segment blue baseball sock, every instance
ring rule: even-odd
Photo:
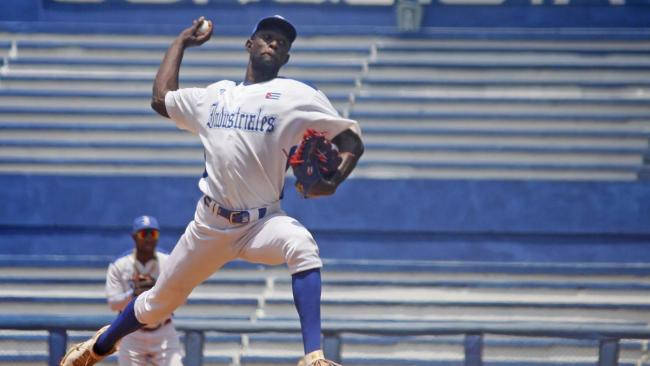
[[[99,355],[104,355],[108,353],[120,339],[144,326],[136,319],[134,309],[135,298],[129,302],[125,308],[112,323],[108,329],[99,337],[93,348],[94,352]]]
[[[304,348],[305,354],[307,354],[320,349],[321,331],[320,300],[321,302],[321,280],[320,269],[318,268],[292,274],[292,283],[294,302],[300,318]]]

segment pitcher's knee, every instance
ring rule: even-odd
[[[320,258],[318,247],[312,237],[310,236],[306,238],[304,236],[297,240],[293,240],[288,243],[285,248],[285,259],[290,272],[292,274],[310,269],[322,267],[322,262]]]
[[[175,298],[175,297],[167,295],[162,297],[160,293],[155,293],[152,291],[147,291],[140,295],[136,300],[135,306],[134,308],[136,317],[140,323],[149,325],[158,323],[165,320],[170,317],[175,309],[182,305],[186,298],[181,296]],[[178,298],[182,299],[180,302]]]

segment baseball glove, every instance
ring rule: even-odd
[[[135,274],[133,278],[133,295],[138,296],[144,292],[150,289],[154,286],[156,281],[149,275]]]
[[[319,196],[318,190],[318,186],[327,183],[328,179],[334,176],[341,162],[338,151],[330,141],[323,134],[312,129],[307,129],[300,144],[292,149],[289,158],[289,164],[292,168],[293,173],[296,179],[295,185],[298,192],[305,198]]]

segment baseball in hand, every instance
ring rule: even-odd
[[[206,33],[209,31],[210,25],[210,21],[208,20],[203,20],[199,26],[197,30],[198,33]]]

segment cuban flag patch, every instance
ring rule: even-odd
[[[281,93],[275,92],[267,92],[265,98],[265,99],[278,100],[280,99]]]

